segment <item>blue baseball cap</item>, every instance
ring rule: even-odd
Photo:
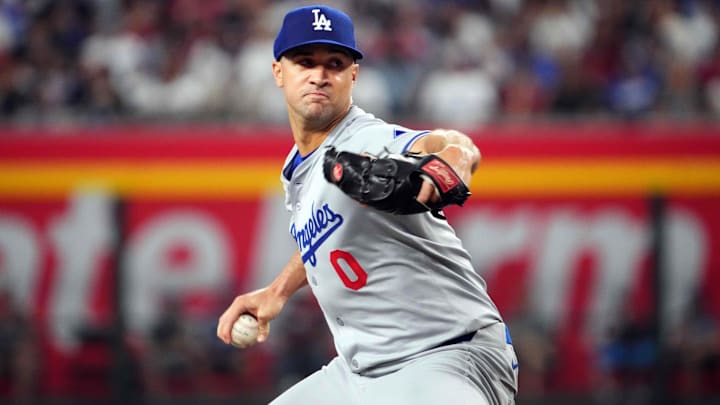
[[[282,26],[275,40],[273,50],[275,59],[280,60],[281,56],[289,50],[300,46],[312,44],[327,44],[340,46],[350,51],[355,59],[363,59],[363,54],[357,48],[352,21],[348,15],[336,9],[322,5],[316,5],[297,8],[292,10],[285,15]]]

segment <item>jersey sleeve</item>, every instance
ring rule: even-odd
[[[297,148],[295,145],[288,154],[283,164],[283,169],[280,176],[280,180],[283,188],[284,199],[284,203],[285,207],[288,212],[292,212],[292,207],[289,190],[290,181],[291,173],[291,167],[294,157],[297,152]]]
[[[360,130],[346,141],[344,144],[349,146],[350,150],[357,153],[368,153],[374,155],[380,155],[388,153],[395,154],[401,154],[407,151],[413,144],[417,140],[431,132],[424,130],[413,130],[394,125],[386,124],[367,127]],[[339,149],[347,149],[340,146]]]
[[[283,187],[284,194],[284,204],[286,211],[291,212],[292,212],[292,206],[290,196],[289,194],[288,183],[283,176],[281,179]]]
[[[426,130],[419,131],[415,130],[405,130],[401,132],[403,133],[398,133],[387,147],[390,152],[396,154],[402,154],[406,152],[416,141],[424,136],[429,134],[432,131]]]

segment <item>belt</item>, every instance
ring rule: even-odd
[[[477,331],[473,331],[468,333],[445,341],[434,347],[435,348],[456,344],[469,341],[474,337]],[[512,340],[510,335],[509,328],[505,325],[505,338],[507,344],[512,344]]]
[[[477,331],[473,331],[468,333],[448,340],[441,343],[434,348],[450,345],[456,344],[469,341],[473,338]]]

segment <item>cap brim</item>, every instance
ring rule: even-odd
[[[362,52],[357,49],[348,46],[344,44],[338,42],[325,39],[321,39],[317,40],[312,40],[294,44],[290,47],[283,49],[278,52],[277,61],[287,52],[293,49],[303,46],[315,44],[324,44],[337,46],[344,49],[348,50],[352,55],[355,60],[363,59],[364,56]]]

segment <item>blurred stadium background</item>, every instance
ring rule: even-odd
[[[242,351],[222,345],[214,336],[217,318],[236,293],[263,285],[276,274],[292,251],[278,177],[283,158],[292,143],[283,100],[270,75],[272,40],[285,11],[302,3],[264,0],[3,0],[0,4],[0,404],[262,404],[327,361],[335,352],[314,299],[306,293],[296,296],[276,322],[267,343]],[[474,195],[464,208],[447,211],[512,330],[520,361],[520,404],[683,404],[720,402],[720,39],[720,0],[370,0],[329,2],[354,16],[361,49],[365,52],[354,102],[381,117],[416,128],[455,127],[473,136],[485,159],[471,186]]]

